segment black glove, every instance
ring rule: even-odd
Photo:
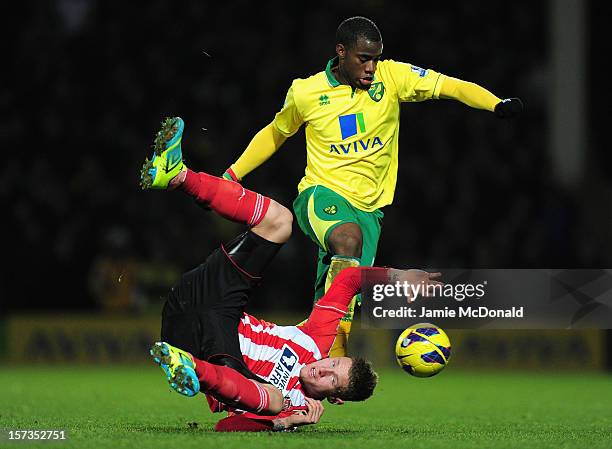
[[[496,105],[494,109],[495,114],[500,118],[511,118],[516,116],[523,112],[523,104],[520,99],[515,97],[516,98],[510,98],[504,99],[498,103]]]

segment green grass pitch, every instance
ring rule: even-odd
[[[212,431],[214,422],[223,415],[209,413],[204,397],[184,398],[169,389],[157,366],[102,368],[40,368],[23,366],[0,368],[0,428],[2,432],[0,447],[157,448],[215,448],[222,449],[263,447],[267,449],[319,447],[348,448],[521,448],[612,448],[612,377],[608,375],[571,373],[557,374],[474,372],[455,371],[450,367],[435,378],[419,379],[410,377],[398,369],[381,372],[381,380],[374,397],[365,403],[332,406],[328,404],[321,423],[295,433],[217,434]],[[7,441],[7,429],[67,429],[67,442],[47,442],[35,444]]]

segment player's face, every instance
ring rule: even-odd
[[[361,37],[352,48],[348,48],[341,44],[337,44],[336,51],[339,57],[338,74],[339,79],[343,84],[347,84],[352,87],[361,89],[368,90],[371,86],[378,62],[382,54],[383,46],[382,42],[372,42]]]
[[[352,365],[352,360],[348,357],[336,357],[319,360],[304,366],[300,371],[299,378],[306,394],[313,399],[322,399],[326,397],[335,395],[338,389],[347,387],[349,383],[349,372]]]

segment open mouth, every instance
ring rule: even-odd
[[[360,83],[363,85],[368,85],[368,86],[372,84],[373,78],[373,77],[369,76],[371,77],[365,77],[359,78]]]
[[[317,377],[315,375],[316,373],[315,368],[311,368],[310,373],[311,377],[313,378]]]

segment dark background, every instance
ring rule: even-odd
[[[550,41],[549,2],[492,2],[483,0],[445,4],[421,2],[357,1],[288,6],[288,2],[107,2],[91,0],[31,1],[5,12],[3,82],[0,90],[2,153],[0,172],[4,243],[1,291],[3,312],[30,310],[142,310],[155,305],[179,273],[198,264],[222,241],[230,239],[240,228],[201,210],[179,193],[140,191],[139,170],[163,117],[179,115],[187,122],[183,146],[188,166],[219,175],[240,155],[254,134],[273,119],[292,80],[319,72],[334,53],[334,31],[342,19],[360,14],[375,20],[383,35],[384,57],[408,62],[480,84],[501,97],[520,96],[527,107],[519,120],[501,121],[491,114],[445,100],[402,106],[399,179],[394,204],[387,208],[377,264],[402,267],[557,268],[612,267],[610,229],[612,162],[605,137],[610,116],[605,98],[607,76],[601,59],[612,53],[606,34],[611,11],[607,1],[587,4],[587,142],[582,180],[570,189],[552,175],[549,144]],[[295,225],[293,237],[278,257],[255,301],[259,309],[308,310],[315,270],[316,248]],[[290,207],[305,166],[304,130],[289,140],[274,157],[244,180],[245,186],[265,194]]]

